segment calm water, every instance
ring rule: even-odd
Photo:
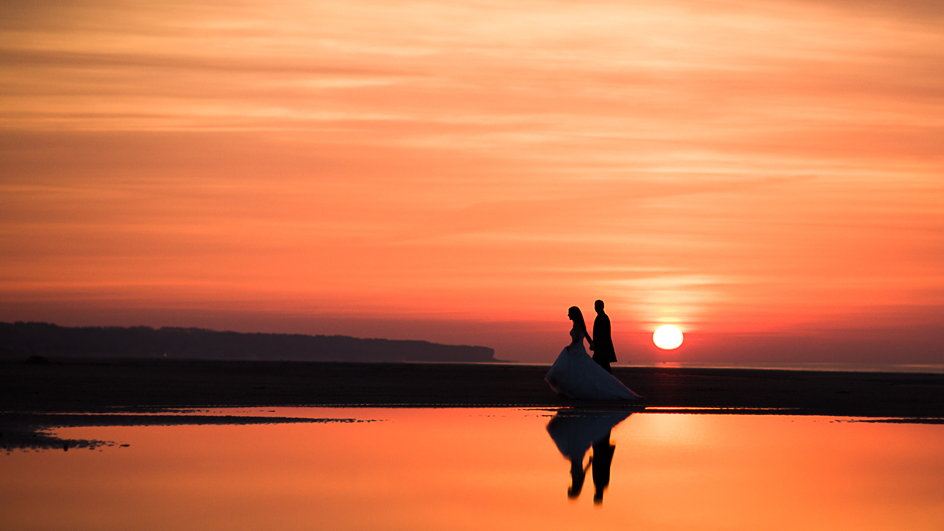
[[[282,408],[261,410],[214,410],[214,414],[331,419],[321,423],[240,425],[112,426],[56,429],[59,438],[109,440],[116,445],[60,450],[13,450],[0,455],[0,528],[5,530],[218,529],[395,530],[490,529],[801,530],[941,530],[944,521],[944,425],[869,423],[847,418],[649,413],[576,415],[544,410],[486,409],[364,409]]]

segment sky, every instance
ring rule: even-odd
[[[7,0],[0,9],[0,321],[47,321],[66,326],[194,326],[225,330],[347,335],[490,346],[500,359],[550,363],[569,341],[567,307],[578,305],[590,323],[595,299],[605,300],[620,362],[740,362],[944,363],[944,5],[936,0],[611,1],[466,1],[188,2]],[[652,345],[651,332],[661,324],[676,324],[686,335],[681,348],[665,352]]]

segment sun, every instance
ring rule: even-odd
[[[680,329],[672,325],[665,325],[658,328],[653,335],[653,340],[656,346],[662,349],[669,350],[679,347],[683,341],[683,335]]]

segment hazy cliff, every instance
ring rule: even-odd
[[[401,361],[480,362],[495,361],[493,349],[479,346],[453,346],[413,340],[362,339],[344,336],[221,332],[197,328],[103,327],[63,327],[47,323],[0,323],[0,357],[44,356],[161,358],[235,360],[328,361]]]

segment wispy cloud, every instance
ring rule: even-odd
[[[6,2],[0,11],[0,300],[91,297],[98,285],[112,298],[162,306],[201,305],[209,310],[235,304],[386,315],[433,315],[444,310],[471,320],[518,318],[551,322],[576,299],[610,298],[643,328],[666,318],[700,330],[783,329],[811,322],[854,323],[876,307],[907,307],[916,322],[934,320],[944,287],[944,144],[943,19],[937,2],[650,2],[136,2]]]

